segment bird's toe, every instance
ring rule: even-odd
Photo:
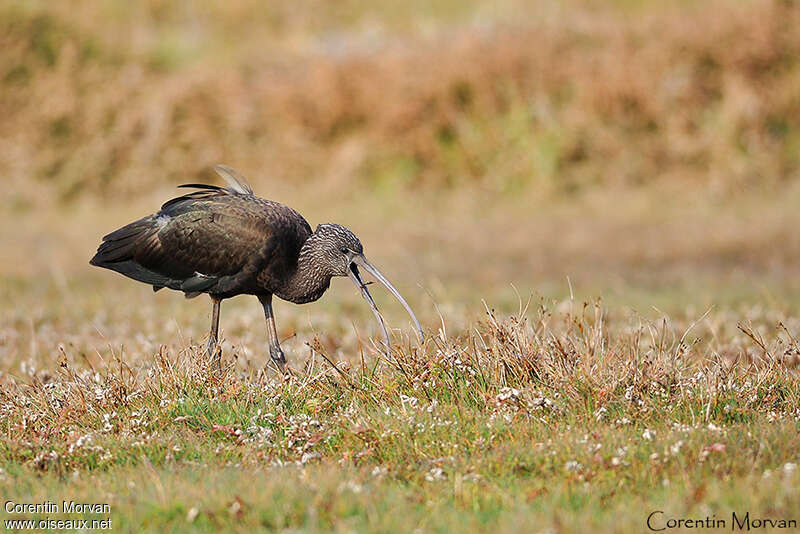
[[[285,364],[286,362],[285,356],[282,350],[279,346],[270,346],[269,350],[270,352],[270,357],[276,362],[280,364]]]

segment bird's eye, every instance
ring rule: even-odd
[[[340,251],[343,254],[347,254],[348,250],[347,248],[341,248]]]

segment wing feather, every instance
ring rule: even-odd
[[[219,176],[226,180],[230,189],[237,193],[247,195],[254,195],[254,192],[244,176],[239,172],[232,168],[226,165],[220,164],[215,167],[215,170]]]

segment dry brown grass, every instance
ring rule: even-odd
[[[422,345],[400,335],[389,358],[361,344],[348,347],[349,361],[340,361],[315,337],[290,356],[291,375],[280,379],[262,355],[251,356],[237,348],[226,354],[224,370],[215,372],[201,344],[186,347],[179,343],[155,349],[135,346],[126,355],[109,345],[90,355],[74,343],[59,344],[56,361],[22,360],[16,368],[4,368],[0,393],[0,420],[9,433],[3,442],[5,461],[34,461],[33,469],[57,467],[38,464],[52,450],[57,461],[82,432],[109,434],[121,442],[123,456],[177,424],[177,428],[200,414],[174,419],[188,401],[212,408],[219,403],[218,420],[195,420],[187,423],[210,432],[245,431],[236,425],[216,428],[232,416],[239,425],[245,420],[240,412],[268,411],[280,419],[305,414],[334,425],[299,449],[293,430],[275,426],[289,444],[236,439],[243,462],[297,461],[310,452],[336,456],[358,451],[338,449],[341,445],[356,446],[358,440],[332,438],[338,431],[364,433],[356,421],[426,403],[431,409],[483,419],[522,423],[534,419],[555,429],[565,423],[662,427],[675,423],[723,426],[762,420],[798,423],[800,347],[796,335],[800,323],[791,317],[774,325],[774,314],[753,309],[750,320],[735,323],[732,313],[707,313],[690,321],[665,318],[656,322],[635,316],[625,317],[596,303],[566,301],[560,303],[528,302],[515,315],[503,316],[488,308],[481,322],[452,332],[443,327]],[[377,448],[389,445],[393,457],[403,447],[394,440],[367,442]],[[59,470],[97,468],[68,458]],[[22,339],[7,339],[9,345],[21,344]],[[227,414],[228,403],[240,408]]]
[[[635,12],[610,5],[559,4],[514,5],[511,17],[486,15],[471,3],[462,8],[476,19],[421,34],[419,30],[386,26],[375,35],[346,8],[315,13],[321,6],[305,5],[292,15],[270,8],[247,22],[248,4],[213,3],[203,8],[171,9],[157,2],[127,9],[108,2],[74,9],[48,4],[30,8],[13,2],[3,6],[0,172],[10,181],[10,200],[19,207],[45,200],[100,191],[126,193],[166,180],[176,182],[203,177],[211,165],[224,161],[280,181],[314,180],[318,188],[347,188],[358,185],[480,185],[489,190],[515,190],[521,187],[560,191],[596,184],[639,184],[671,179],[727,191],[749,184],[774,183],[797,178],[800,111],[800,9],[794,1],[762,0],[749,2],[710,1],[682,8],[659,5]],[[285,21],[283,30],[262,30],[272,19]]]

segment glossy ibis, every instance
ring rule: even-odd
[[[208,350],[218,368],[221,354],[217,351],[220,301],[241,294],[251,294],[258,297],[264,309],[267,325],[270,356],[283,372],[285,368],[285,357],[279,345],[272,306],[272,295],[297,304],[315,301],[328,289],[332,276],[347,276],[354,282],[380,324],[388,351],[389,339],[384,322],[361,276],[359,267],[369,272],[395,296],[410,314],[421,340],[423,336],[419,322],[410,307],[397,290],[364,256],[361,241],[348,229],[338,224],[321,224],[313,231],[307,221],[295,210],[279,203],[257,197],[244,178],[232,168],[220,165],[214,170],[228,182],[228,187],[202,184],[186,184],[181,186],[197,190],[167,201],[158,212],[135,221],[105,236],[90,264],[116,271],[130,278],[153,286],[154,291],[166,288],[183,291],[188,299],[206,293],[211,297],[213,305]]]

